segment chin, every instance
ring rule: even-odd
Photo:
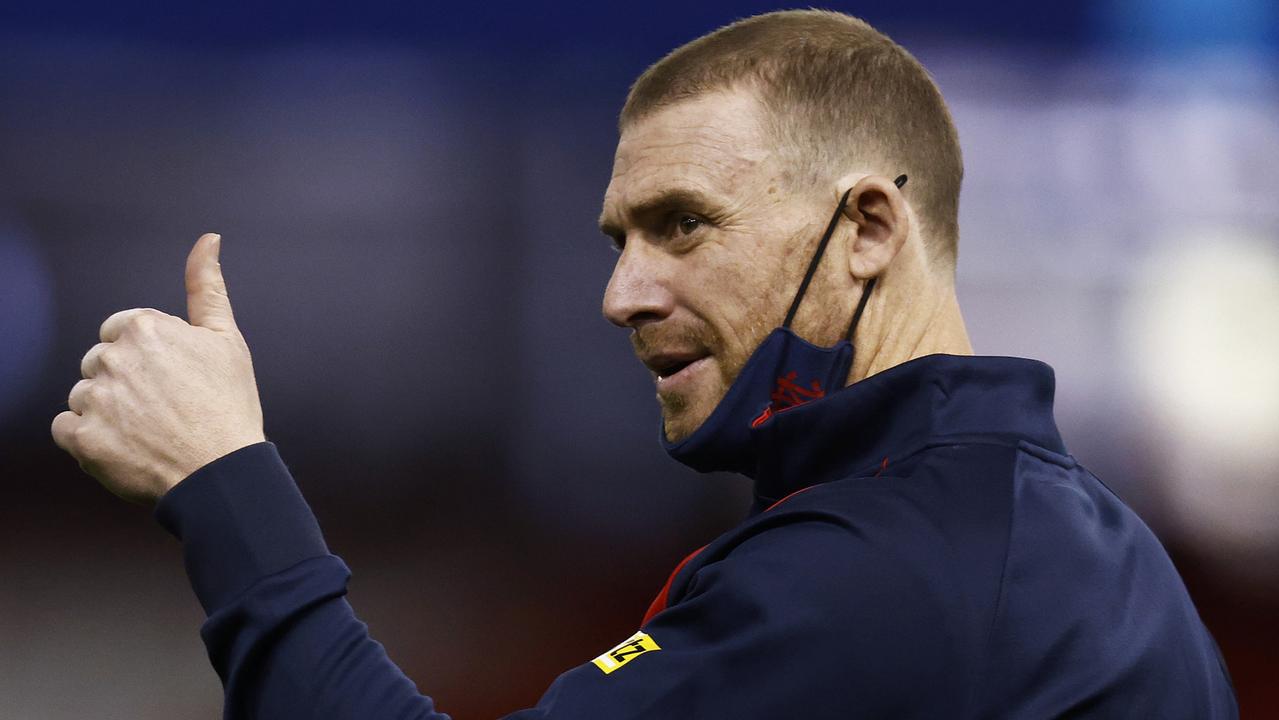
[[[726,392],[726,383],[720,382],[718,376],[707,373],[695,382],[686,384],[677,390],[673,388],[665,393],[659,389],[657,396],[661,409],[663,421],[663,431],[667,442],[675,443],[683,440],[690,436],[708,419]]]
[[[691,433],[684,429],[672,424],[670,420],[664,418],[663,427],[663,432],[666,442],[674,444],[680,442],[688,437]]]
[[[674,443],[680,442],[693,434],[708,418],[714,406],[707,409],[688,407],[673,408],[666,402],[662,402],[663,426],[663,431],[667,442]]]

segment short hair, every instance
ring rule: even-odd
[[[908,191],[918,212],[930,259],[953,272],[957,258],[959,197],[963,170],[957,131],[939,90],[922,64],[895,42],[860,19],[840,13],[820,10],[777,11],[740,20],[678,47],[647,69],[632,85],[618,120],[620,131],[663,107],[706,93],[743,86],[755,91],[765,111],[766,130],[796,171],[794,177],[808,183],[826,182],[856,166],[891,177],[904,172],[909,178]]]

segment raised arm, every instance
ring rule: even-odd
[[[350,572],[340,558],[330,554],[314,517],[272,442],[262,442],[237,450],[198,470],[162,498],[154,510],[158,521],[183,542],[184,561],[195,592],[209,617],[200,632],[225,690],[225,717],[229,720],[306,718],[412,720],[447,720],[388,657],[382,645],[373,640],[344,597]]]

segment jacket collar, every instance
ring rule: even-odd
[[[869,476],[935,442],[977,439],[1015,444],[1023,439],[1059,454],[1067,454],[1052,414],[1055,383],[1053,368],[1042,362],[1023,358],[934,354],[917,358],[864,379],[815,401],[779,413],[753,433],[759,458],[754,473],[756,504],[770,503],[804,487],[849,477]]]

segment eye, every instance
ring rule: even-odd
[[[625,249],[626,243],[626,239],[624,234],[618,234],[616,235],[610,235],[611,243],[614,250],[620,253]]]
[[[692,233],[700,227],[702,223],[701,219],[691,215],[683,214],[678,216],[676,222],[681,234],[688,235]]]

